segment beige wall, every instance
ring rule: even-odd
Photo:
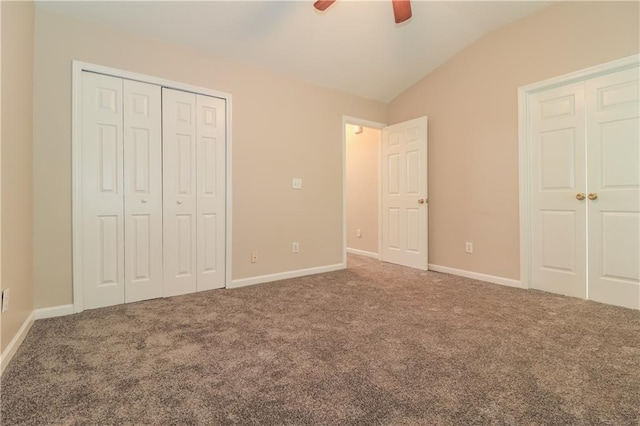
[[[33,310],[32,251],[32,208],[33,100],[33,79],[34,7],[32,2],[2,2],[2,97],[2,117],[1,192],[2,202],[1,223],[2,289],[10,288],[10,308],[2,317],[0,349],[4,350]]]
[[[634,54],[639,53],[639,4],[635,2],[620,3],[604,2],[600,3],[565,3],[554,5],[520,21],[492,32],[458,54],[391,102],[389,108],[390,124],[424,115],[429,117],[429,168],[430,210],[429,233],[429,263],[519,280],[519,229],[517,87]],[[474,241],[474,254],[464,254],[465,241]]]
[[[71,63],[73,59],[150,75],[230,93],[233,97],[233,279],[341,263],[342,256],[342,115],[356,116],[375,121],[386,121],[386,105],[222,60],[192,49],[126,34],[103,27],[63,17],[36,7],[35,58],[34,152],[35,240],[34,274],[36,294],[35,303],[38,308],[72,303],[71,196]],[[291,190],[293,176],[303,178],[303,191]],[[292,241],[300,241],[300,254],[291,254]],[[250,254],[254,250],[259,252],[259,262],[251,265]]]
[[[378,163],[379,145],[381,137],[381,130],[372,128],[364,127],[362,133],[356,134],[353,125],[347,124],[346,129],[346,183],[347,205],[347,248],[361,250],[378,254]],[[356,237],[356,229],[361,229],[362,233],[361,239]]]
[[[393,123],[424,115],[429,116],[430,263],[515,279],[519,278],[518,168],[517,157],[517,87],[638,52],[638,3],[561,3],[483,37],[387,105],[370,101],[219,59],[189,48],[138,37],[61,16],[36,8],[34,95],[34,277],[37,308],[72,303],[71,262],[71,59],[75,59],[169,79],[233,94],[233,279],[339,263],[342,250],[341,126],[342,114]],[[291,177],[303,177],[303,191],[291,191]],[[474,241],[475,254],[464,254],[464,241]],[[300,241],[300,254],[291,254],[291,241]],[[250,264],[250,251],[259,251],[259,263]]]

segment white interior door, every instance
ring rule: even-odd
[[[587,110],[588,192],[588,216],[589,266],[588,271],[589,299],[631,308],[640,309],[640,165],[639,74],[638,67],[586,81]]]
[[[425,270],[428,270],[428,221],[427,142],[427,117],[419,118],[383,128],[382,165],[382,260],[388,262]]]
[[[125,275],[125,303],[160,297],[163,295],[162,259],[162,147],[161,120],[161,86],[128,80],[124,80],[124,167]]]
[[[196,94],[163,88],[162,92],[163,112],[163,198],[164,295],[169,296],[195,292],[197,288],[196,257],[196,209],[197,205],[196,178],[197,139],[196,132]]]
[[[81,231],[82,235],[82,279],[84,307],[88,309],[124,303],[125,287],[124,261],[123,184],[123,79],[91,73],[82,72],[82,104],[81,149],[82,211]]]
[[[586,298],[586,242],[585,238],[586,220],[586,184],[585,155],[584,82],[542,92],[532,96],[529,110],[531,114],[532,168],[531,186],[532,202],[532,288],[577,297]]]
[[[197,291],[221,288],[225,286],[225,248],[226,224],[225,220],[226,208],[225,186],[226,128],[225,100],[218,98],[201,95],[196,95],[197,116],[196,121],[197,149],[197,225]]]

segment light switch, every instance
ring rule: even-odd
[[[302,179],[300,178],[293,178],[292,183],[292,188],[295,189],[302,189]]]

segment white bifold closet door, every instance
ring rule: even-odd
[[[158,297],[162,296],[162,231],[161,120],[160,87],[98,74],[84,72],[82,80],[81,170],[82,186],[82,265],[84,308],[94,308]]]
[[[171,89],[162,88],[163,115],[164,245],[164,274],[165,296],[170,296],[224,287],[225,283],[225,128],[225,100]]]
[[[134,302],[163,296],[162,255],[162,146],[161,121],[161,90],[159,86],[128,80],[124,80],[124,186],[125,260],[125,302]]]

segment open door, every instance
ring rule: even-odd
[[[427,116],[393,125],[383,129],[382,164],[382,243],[381,252],[383,261],[394,263],[424,270],[428,270],[428,209],[427,154]]]

